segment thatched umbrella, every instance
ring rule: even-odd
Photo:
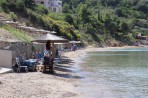
[[[69,43],[73,44],[80,43],[82,42],[80,41],[70,41]]]
[[[40,37],[32,41],[33,42],[46,43],[47,46],[48,44],[50,51],[50,56],[54,57],[55,47],[54,48],[54,43],[68,43],[68,40],[57,36],[49,33],[47,33],[47,34]]]
[[[47,34],[40,37],[32,41],[33,42],[46,43],[48,42],[46,41],[50,41],[52,43],[67,43],[68,41],[68,40],[57,36],[49,33],[47,33]]]

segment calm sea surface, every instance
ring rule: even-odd
[[[81,88],[82,92],[80,93],[88,94],[85,96],[91,96],[93,98],[148,98],[148,48],[132,48],[128,49],[112,49],[104,51],[89,52],[87,56],[81,61],[84,61],[80,64],[80,68],[82,76],[83,76]]]

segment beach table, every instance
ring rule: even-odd
[[[24,60],[22,63],[23,66],[27,66],[28,67],[28,71],[29,70],[35,71],[36,70],[37,60],[38,59],[31,59],[27,60]]]

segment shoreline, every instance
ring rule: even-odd
[[[45,74],[41,72],[37,72],[19,73],[9,73],[1,75],[0,76],[0,87],[1,87],[0,92],[1,98],[44,98],[85,98],[88,96],[83,94],[85,93],[79,92],[82,89],[78,89],[83,86],[83,83],[81,83],[81,76],[74,70],[79,70],[78,68],[82,58],[86,55],[87,52],[92,51],[99,51],[111,49],[116,48],[116,49],[125,48],[137,48],[137,46],[125,46],[123,47],[108,47],[104,48],[86,47],[85,49],[81,49],[76,51],[64,52],[63,56],[67,57],[66,58],[71,60],[72,61],[66,64],[60,64],[55,67],[55,73],[53,74]],[[100,89],[98,88],[94,88],[96,89],[101,93]]]

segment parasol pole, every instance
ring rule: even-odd
[[[50,45],[50,58],[54,59],[55,55],[54,52],[55,54],[55,47],[54,42],[51,42]]]
[[[52,42],[51,55],[52,53],[51,57],[54,58],[54,42]]]

